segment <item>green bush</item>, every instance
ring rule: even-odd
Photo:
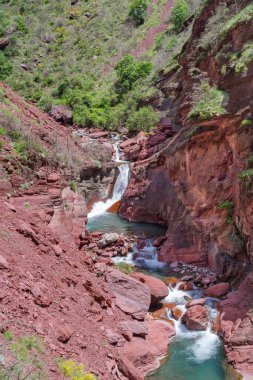
[[[82,364],[78,364],[73,360],[69,359],[67,360],[60,358],[57,362],[58,367],[62,375],[71,380],[96,380],[96,377],[90,373],[86,371],[84,365]]]
[[[154,128],[159,120],[159,118],[158,114],[154,111],[152,107],[148,106],[149,107],[143,107],[139,109],[139,110],[132,113],[129,117],[126,123],[126,127],[129,131],[136,132],[143,131],[148,132],[153,128]]]
[[[242,171],[240,173],[239,172],[237,176],[239,179],[246,180],[252,180],[253,178],[253,169],[249,169]]]
[[[139,25],[143,24],[145,20],[147,14],[147,10],[150,2],[149,0],[132,0],[129,6],[129,16]]]
[[[187,3],[186,0],[175,0],[175,3],[172,9],[171,13],[171,17],[170,19],[173,25],[173,29],[178,33],[180,32],[183,26],[184,21],[186,20],[189,14],[189,8]]]
[[[152,68],[152,63],[145,61],[139,61],[135,60],[133,56],[127,55],[120,60],[116,66],[116,72],[118,77],[118,81],[117,85],[121,92],[127,92],[133,89],[135,83],[139,80],[145,79],[151,72]]]
[[[3,141],[0,140],[0,151],[1,151],[4,145]]]
[[[78,185],[76,181],[72,180],[71,182],[70,180],[69,186],[72,191],[76,193],[78,192]]]
[[[234,211],[234,202],[231,200],[222,200],[224,201],[220,201],[218,205],[218,208],[223,210],[227,210],[227,223],[232,224],[234,223],[233,215]]]
[[[0,128],[0,136],[6,136],[7,134],[7,130],[5,128],[1,127]]]
[[[4,80],[5,79],[9,76],[11,75],[13,68],[9,60],[4,54],[1,50],[0,52],[0,80]]]
[[[250,126],[252,126],[252,121],[249,119],[246,119],[242,120],[242,121],[240,125],[241,128],[246,128]]]
[[[204,79],[199,86],[195,87],[192,100],[193,106],[191,110],[188,114],[188,119],[196,119],[205,120],[212,117],[221,115],[227,112],[223,106],[225,99],[225,93],[217,88],[213,87]]]
[[[242,50],[239,56],[235,52],[230,59],[229,66],[234,70],[236,74],[247,73],[249,64],[253,62],[253,42],[249,42],[244,45]]]

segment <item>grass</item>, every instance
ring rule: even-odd
[[[253,43],[251,42],[247,42],[243,47],[241,52],[232,54],[232,57],[230,58],[229,65],[235,72],[237,74],[242,74],[247,72],[249,64],[253,63]]]
[[[133,273],[135,271],[134,266],[124,262],[119,262],[121,263],[117,263],[116,266],[117,269],[126,274],[129,275]]]
[[[61,374],[66,378],[72,380],[96,380],[96,377],[92,374],[87,371],[86,370],[84,365],[76,363],[74,360],[70,359],[65,359],[61,358],[57,360],[57,365]]]

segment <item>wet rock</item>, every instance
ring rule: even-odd
[[[99,240],[98,244],[99,248],[103,248],[108,246],[109,245],[118,241],[119,237],[120,236],[116,233],[107,233],[102,236],[101,240]]]
[[[209,297],[221,297],[225,295],[228,292],[229,288],[229,284],[227,283],[221,283],[211,286],[206,290],[205,290],[204,294]]]
[[[131,276],[148,286],[149,289],[151,294],[151,305],[155,305],[157,303],[161,300],[168,296],[169,293],[168,288],[163,281],[157,278],[139,273],[135,273]]]
[[[127,363],[131,363],[130,369],[133,365],[143,377],[149,372],[154,370],[160,366],[160,358],[167,352],[167,348],[171,338],[175,335],[175,330],[173,326],[169,324],[162,321],[154,320],[150,320],[146,322],[148,326],[148,334],[145,339],[134,337],[131,341],[126,343],[124,347],[120,351],[120,358],[123,358],[127,360]],[[123,373],[126,375],[126,372]]]
[[[193,306],[199,305],[204,306],[205,304],[205,298],[200,298],[202,299],[197,299],[187,302],[186,307],[189,308]]]
[[[203,331],[207,329],[208,323],[208,315],[207,308],[203,306],[199,305],[195,305],[195,306],[190,307],[183,316],[182,319],[182,323],[186,324],[187,328],[190,330]]]
[[[162,236],[157,238],[156,238],[153,243],[153,246],[158,247],[159,247],[166,241],[167,237],[166,236]]]
[[[176,307],[171,310],[172,315],[175,320],[179,320],[181,317],[183,313],[181,309],[180,311],[180,309]]]
[[[144,284],[137,280],[113,268],[108,268],[106,272],[106,280],[108,285],[115,297],[115,302],[118,307],[127,314],[131,314],[134,319],[143,320],[150,307],[151,297],[149,288]]]

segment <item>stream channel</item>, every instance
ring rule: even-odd
[[[212,321],[216,318],[217,314],[216,306],[218,299],[206,298],[206,303],[209,313],[209,325],[207,331],[189,331],[180,320],[173,319],[170,309],[168,307],[166,317],[174,322],[176,330],[176,335],[172,340],[168,348],[168,356],[162,360],[160,368],[152,374],[146,377],[147,380],[234,380],[239,378],[230,372],[228,373],[224,356],[222,340],[212,331]],[[101,201],[94,204],[88,216],[88,220],[87,229],[92,232],[96,231],[107,232],[116,232],[120,234],[137,237],[140,237],[146,241],[146,246],[138,251],[137,244],[133,244],[132,251],[125,257],[118,257],[114,258],[114,262],[126,262],[136,266],[140,270],[163,279],[167,279],[174,277],[179,277],[191,273],[189,271],[179,275],[171,270],[165,263],[159,262],[156,248],[152,244],[152,240],[156,237],[165,235],[166,231],[163,227],[146,223],[133,223],[123,220],[116,214],[107,212],[108,208],[121,199],[127,187],[130,173],[130,167],[128,163],[120,160],[120,156],[118,148],[119,140],[115,142],[116,160],[119,171],[114,187],[112,196],[104,202]],[[189,297],[197,299],[202,297],[202,291],[199,287],[191,291],[184,291],[179,289],[180,283],[180,279],[174,288],[169,284],[169,295],[161,302],[175,305],[184,312],[186,309],[185,305],[187,302],[185,298]]]

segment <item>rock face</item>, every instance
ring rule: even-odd
[[[150,290],[149,290],[148,286],[133,278],[115,269],[111,268],[107,270],[106,276],[106,280],[110,289],[113,293],[115,297],[115,303],[121,310],[130,315],[134,318],[140,320],[144,320],[145,316],[149,309],[151,300]]]
[[[199,305],[195,305],[190,307],[182,317],[182,321],[187,327],[190,330],[202,331],[207,329],[208,323],[208,315],[207,308],[203,306]]]
[[[157,278],[139,273],[135,273],[131,276],[138,280],[144,284],[149,288],[151,295],[151,305],[154,305],[167,296],[168,296],[169,292],[167,287],[164,282]]]
[[[51,114],[55,119],[56,121],[61,122],[64,124],[69,124],[72,120],[72,112],[70,109],[63,105],[56,105],[58,106],[53,106],[51,110]]]

